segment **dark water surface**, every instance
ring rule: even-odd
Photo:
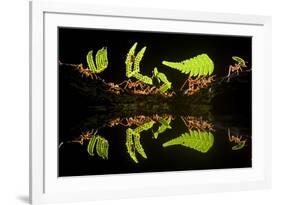
[[[88,141],[82,145],[78,143],[66,143],[62,144],[59,150],[59,176],[71,176],[84,175],[103,174],[128,173],[166,171],[187,170],[210,169],[251,167],[251,132],[247,126],[247,122],[243,122],[242,116],[220,116],[215,122],[215,131],[209,131],[213,136],[213,143],[209,149],[205,152],[181,145],[174,145],[167,147],[163,147],[163,144],[173,139],[177,138],[184,133],[189,133],[189,131],[181,119],[181,116],[173,116],[175,119],[171,121],[170,126],[173,127],[158,135],[156,140],[152,133],[157,131],[160,123],[154,123],[153,128],[146,131],[141,132],[140,142],[148,158],[144,158],[136,151],[137,164],[129,155],[126,145],[126,131],[127,127],[120,125],[113,127],[104,127],[100,129],[98,133],[107,140],[109,145],[108,154],[108,159],[104,159],[96,154],[92,157],[87,151]],[[246,146],[239,150],[231,150],[235,143],[229,141],[228,132],[228,127],[233,135],[241,135],[246,142]],[[135,128],[138,126],[134,125],[130,128]],[[204,130],[199,131],[203,134]]]

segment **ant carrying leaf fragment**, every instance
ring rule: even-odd
[[[232,56],[232,59],[237,62],[233,65],[229,65],[228,73],[227,78],[228,76],[228,82],[229,82],[231,73],[237,73],[235,74],[239,75],[239,72],[243,72],[243,69],[248,67],[247,66],[246,63],[248,62],[246,61],[241,58],[237,56]]]
[[[232,146],[232,150],[239,150],[245,147],[246,145],[246,141],[248,140],[244,139],[246,140],[242,140],[243,137],[239,135],[235,136],[236,135],[231,135],[230,130],[228,127],[228,134],[229,142],[233,142],[237,145]]]

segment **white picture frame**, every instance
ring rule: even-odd
[[[147,8],[136,8],[112,7],[88,4],[39,1],[31,1],[30,6],[30,147],[30,203],[35,204],[40,204],[52,202],[69,202],[132,197],[157,196],[225,191],[233,191],[266,188],[271,187],[271,18],[266,16],[244,15],[234,14],[199,12],[193,12],[182,10],[167,10]],[[179,29],[184,25],[196,33],[243,35],[253,36],[253,75],[253,137],[253,167],[240,169],[193,171],[153,173],[94,176],[58,178],[56,174],[57,168],[56,126],[56,95],[53,91],[57,89],[57,85],[52,79],[57,64],[56,45],[56,26],[65,26],[111,28],[126,29],[129,25],[131,30],[140,30],[171,31],[187,32]]]

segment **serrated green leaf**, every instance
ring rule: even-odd
[[[87,55],[86,58],[89,69],[93,72],[96,73],[96,69],[97,71],[95,64],[94,65],[93,54],[93,50],[90,50]]]
[[[104,71],[107,67],[108,65],[107,52],[107,48],[103,48],[99,50],[98,51],[96,54],[96,69],[97,67],[96,73],[100,73]]]
[[[242,67],[247,67],[246,64],[245,60],[244,60],[240,57],[236,56],[232,56],[232,59],[239,63]]]
[[[185,60],[180,62],[176,62],[162,61],[162,64],[172,68],[180,71],[185,74],[189,74],[189,76],[203,76],[210,75],[212,74],[214,70],[214,66],[213,62],[209,57],[207,54],[202,54],[200,55],[199,55],[190,59]]]
[[[175,145],[180,145],[194,149],[203,153],[206,153],[213,145],[214,141],[214,137],[212,133],[204,131],[194,130],[189,130],[191,131],[182,134],[178,137],[167,142],[162,145],[163,147],[167,147]]]

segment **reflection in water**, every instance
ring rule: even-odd
[[[197,117],[189,116],[185,117],[181,116],[181,118],[188,130],[194,129],[205,130],[209,130],[214,131],[214,125],[206,120],[203,120],[202,117]]]
[[[182,134],[178,137],[174,139],[170,140],[162,145],[164,147],[168,147],[174,145],[181,145],[186,147],[191,148],[200,152],[205,153],[213,146],[214,141],[214,137],[212,133],[209,131],[214,131],[214,125],[206,120],[203,120],[202,117],[186,116],[187,117],[181,116],[181,118],[185,125],[189,131]]]
[[[120,125],[127,127],[129,127],[133,125],[140,125],[144,124],[144,123],[152,120],[153,121],[161,121],[162,119],[171,118],[172,120],[172,115],[164,115],[158,116],[160,115],[156,114],[151,116],[139,115],[131,117],[127,117],[121,118],[120,117],[113,119],[106,123],[106,126],[111,127],[117,126]]]
[[[182,134],[178,137],[167,142],[163,144],[163,147],[167,147],[175,145],[180,145],[194,149],[200,152],[205,153],[213,146],[214,141],[214,137],[212,133],[211,132],[191,130],[190,131]]]
[[[156,114],[151,116],[140,115],[129,117],[119,117],[104,121],[104,123],[98,126],[92,124],[88,126],[93,128],[83,132],[77,137],[67,142],[73,144],[80,144],[83,150],[86,150],[91,159],[95,161],[95,167],[99,167],[100,163],[106,160],[109,164],[116,158],[118,153],[123,153],[129,157],[129,164],[137,166],[138,164],[144,167],[144,163],[140,163],[140,158],[146,159],[146,163],[155,163],[158,159],[154,157],[156,152],[160,155],[165,154],[168,152],[174,153],[170,156],[190,161],[193,156],[202,156],[199,154],[207,154],[213,156],[221,147],[221,140],[225,139],[225,147],[227,148],[229,143],[235,143],[235,145],[230,147],[229,151],[238,150],[234,153],[240,153],[237,151],[245,148],[247,140],[247,136],[238,134],[240,131],[232,127],[227,129],[228,124],[222,124],[217,121],[215,125],[209,120],[213,117],[191,116],[173,116],[169,114],[160,115]],[[185,150],[189,152],[188,158],[181,157]],[[151,143],[148,139],[154,139],[154,145],[150,148]],[[119,130],[117,135],[116,135],[110,130]],[[223,136],[228,136],[227,141]],[[158,143],[160,148],[155,147]],[[110,138],[110,136],[115,136],[115,138]]]
[[[135,163],[139,163],[138,162],[136,155],[136,151],[144,158],[146,159],[147,157],[145,152],[140,142],[141,132],[147,130],[151,129],[153,125],[155,122],[151,120],[151,121],[145,123],[135,128],[136,129],[127,128],[126,133],[126,144],[127,150],[130,156],[134,161]]]
[[[81,132],[83,133],[79,136],[79,138],[72,141],[70,142],[77,143],[83,145],[85,140],[86,141],[89,140],[87,147],[87,153],[88,151],[89,155],[94,156],[95,154],[94,155],[95,150],[99,157],[100,157],[103,159],[108,159],[108,154],[109,144],[107,140],[101,136],[99,135],[97,135],[97,129],[94,134],[94,129],[90,130],[92,131]]]
[[[160,125],[161,124],[156,132],[153,132],[153,136],[156,140],[157,139],[159,134],[163,133],[168,129],[172,129],[172,127],[170,125],[172,118],[172,116],[167,116],[169,117],[164,117],[159,120]]]
[[[89,155],[94,156],[94,151],[96,150],[97,155],[103,159],[108,159],[108,151],[109,145],[107,140],[99,135],[94,134],[91,139],[90,138],[87,148],[87,152],[88,150]]]
[[[82,145],[83,145],[85,140],[87,141],[88,140],[92,138],[94,130],[93,129],[90,131],[82,132],[82,133],[79,137],[78,139],[72,140],[72,142],[81,144]],[[94,135],[95,135],[97,131],[96,131]]]
[[[147,116],[142,115],[125,118],[115,118],[106,123],[104,127],[112,127],[119,126],[128,127],[126,130],[126,146],[128,154],[135,163],[139,162],[135,153],[139,153],[143,158],[148,159],[144,149],[141,144],[141,132],[151,130],[152,136],[156,140],[159,135],[172,128],[171,123],[176,118],[171,115],[161,115],[163,116],[157,115]],[[214,125],[201,117],[187,116],[180,116],[181,119],[188,131],[188,132],[183,133],[178,137],[163,143],[162,147],[168,147],[174,145],[180,145],[191,148],[200,152],[205,153],[213,146],[214,138],[212,131],[214,131]],[[89,141],[87,148],[89,155],[94,156],[96,151],[96,154],[103,159],[108,159],[109,142],[105,138],[97,134],[98,128],[94,133],[94,128],[90,131],[83,132],[77,139],[70,141],[83,145],[84,141]],[[244,147],[246,141],[234,136],[230,136],[230,130],[229,135],[230,142],[234,141],[237,145],[231,148],[234,150],[240,149]],[[157,131],[153,131],[153,127],[155,123],[158,125]],[[134,128],[130,127],[137,126]]]
[[[229,141],[231,142],[235,142],[233,143],[237,144],[232,147],[232,150],[239,150],[245,147],[246,143],[247,140],[245,139],[246,140],[242,140],[243,136],[239,135],[241,136],[237,135],[238,136],[232,135],[230,134],[230,130],[228,127],[228,133]]]

